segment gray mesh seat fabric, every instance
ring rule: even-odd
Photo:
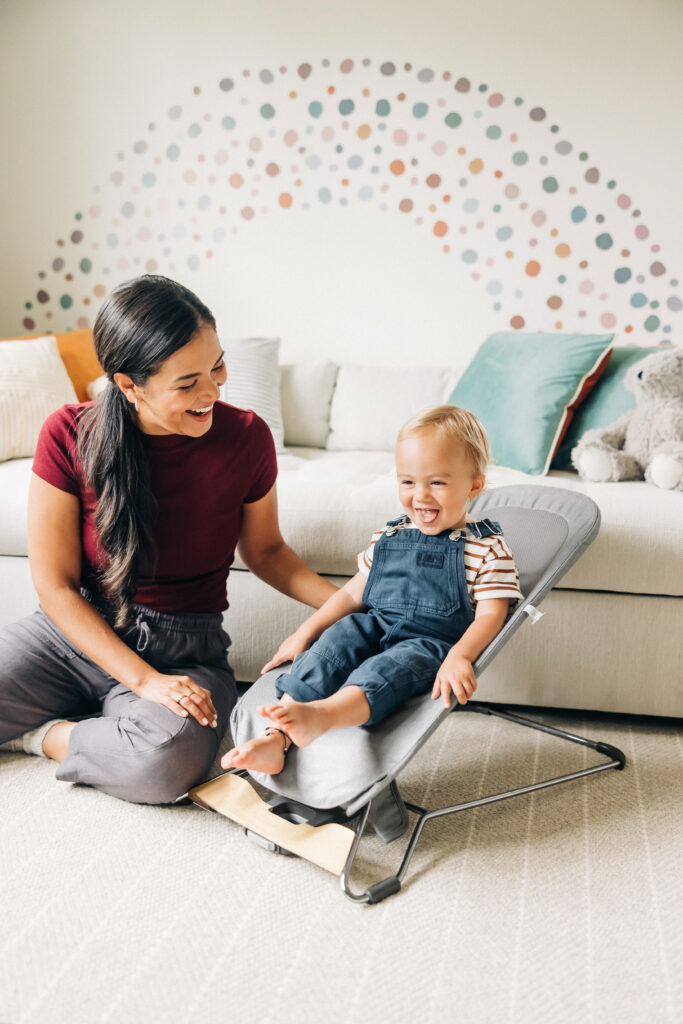
[[[276,777],[253,772],[253,778],[276,795],[319,809],[339,808],[347,818],[374,807],[387,817],[386,840],[394,838],[407,828],[407,816],[394,781],[407,763],[448,714],[465,710],[506,715],[504,709],[474,702],[445,709],[441,701],[433,701],[429,694],[413,699],[377,726],[348,728],[328,732],[307,747],[289,749],[284,770]],[[473,518],[487,517],[499,522],[519,568],[523,599],[501,631],[475,663],[475,673],[480,674],[539,603],[581,555],[599,532],[600,511],[591,498],[566,489],[523,485],[492,489],[481,494],[470,507]],[[280,666],[256,680],[233,711],[232,732],[236,745],[264,732],[265,722],[257,708],[276,699],[274,681],[291,666]],[[610,762],[584,772],[624,766],[624,754],[606,745],[583,739],[509,714],[516,721],[592,747],[610,758]],[[375,902],[401,887],[395,876],[387,891],[381,885],[365,902]],[[460,808],[423,813],[427,816]],[[574,773],[566,779],[585,773]]]

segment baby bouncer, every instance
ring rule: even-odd
[[[519,715],[501,705],[470,701],[464,706],[453,702],[449,710],[428,694],[412,699],[390,717],[372,728],[356,727],[327,732],[306,748],[290,748],[283,772],[274,776],[253,773],[253,779],[271,794],[263,801],[245,771],[232,770],[191,790],[189,796],[200,806],[223,813],[244,827],[246,834],[273,852],[300,855],[340,876],[344,895],[358,903],[374,904],[399,891],[424,828],[430,820],[612,769],[624,769],[626,756],[613,745],[578,736]],[[404,767],[445,719],[452,712],[494,716],[594,750],[604,758],[595,765],[521,787],[445,807],[428,809],[403,801],[397,781]],[[525,598],[474,665],[477,678],[522,624],[538,617],[537,606],[596,537],[600,522],[599,507],[585,495],[558,488],[522,485],[485,490],[472,504],[470,512],[475,519],[489,518],[499,523],[514,554]],[[398,838],[410,827],[409,812],[418,816],[397,872],[361,891],[354,891],[349,880],[357,851],[369,824],[386,844]],[[262,734],[266,724],[257,707],[275,701],[275,680],[288,667],[280,666],[256,680],[236,707],[231,721],[235,745]]]

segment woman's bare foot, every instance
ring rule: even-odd
[[[295,745],[299,747],[304,747],[334,726],[327,709],[323,705],[323,701],[316,701],[303,703],[295,701],[290,698],[286,702],[259,707],[259,713],[272,721],[273,725],[285,731]]]
[[[221,760],[221,765],[224,769],[237,768],[242,768],[269,774],[278,774],[284,769],[286,738],[279,732],[275,731],[262,737],[258,737],[228,751]]]

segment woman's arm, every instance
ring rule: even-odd
[[[278,520],[276,485],[260,500],[243,505],[243,518],[238,547],[239,555],[249,569],[262,580],[286,595],[315,608],[319,608],[337,589],[310,569],[285,542],[280,532]]]
[[[209,692],[184,676],[167,676],[157,672],[125,644],[101,616],[80,593],[81,562],[80,513],[78,498],[33,475],[29,493],[28,520],[29,562],[34,585],[44,612],[80,650],[107,673],[141,697],[163,704],[180,716],[186,717],[187,712],[178,702],[178,698],[191,692],[194,699],[188,702],[187,709],[201,724],[210,724],[215,715]]]

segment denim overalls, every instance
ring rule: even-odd
[[[487,519],[467,524],[467,530],[446,531],[433,537],[417,529],[397,527],[411,521],[407,515],[387,523],[387,528],[375,546],[372,565],[362,598],[369,610],[350,614],[331,625],[311,647],[294,660],[291,673],[281,675],[275,684],[278,697],[287,692],[294,700],[308,702],[328,697],[347,684],[362,687],[372,712],[366,725],[376,724],[413,696],[430,691],[444,657],[475,619],[467,590],[464,557],[466,536],[483,537],[502,534],[499,524]]]

